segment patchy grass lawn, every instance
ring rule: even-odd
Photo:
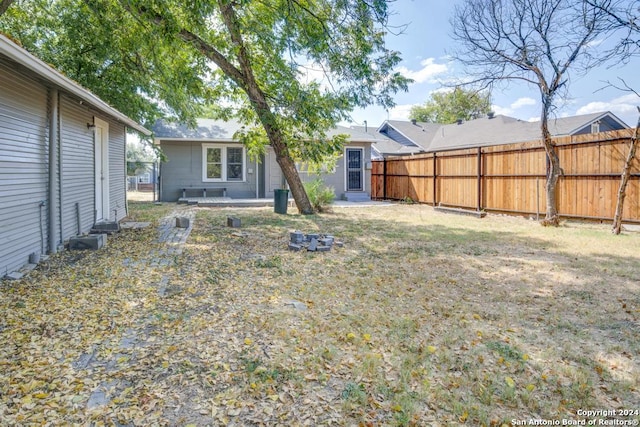
[[[101,425],[511,425],[513,420],[599,420],[607,417],[579,415],[581,410],[640,409],[640,232],[612,237],[607,226],[570,223],[554,230],[520,218],[490,216],[482,220],[436,213],[429,206],[397,205],[372,208],[336,208],[333,213],[311,216],[273,214],[271,209],[196,209],[196,222],[182,254],[170,255],[170,266],[154,265],[153,259],[163,250],[155,230],[125,231],[109,239],[108,247],[98,252],[69,252],[53,257],[22,281],[2,283],[0,293],[0,397],[0,424]],[[326,253],[288,252],[289,231],[330,233],[345,244]],[[130,204],[133,219],[150,220],[171,213],[175,205]],[[226,228],[227,215],[241,218],[242,228]]]

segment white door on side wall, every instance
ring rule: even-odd
[[[282,181],[283,183],[283,175],[280,167],[276,160],[276,156],[275,153],[271,147],[269,147],[266,152],[265,157],[266,169],[267,193],[264,197],[273,197],[274,190],[283,188]]]
[[[109,160],[108,151],[109,129],[108,123],[97,118],[94,118],[95,131],[94,135],[95,147],[94,145],[95,161],[95,203],[96,221],[104,221],[109,219]]]

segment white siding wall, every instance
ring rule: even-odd
[[[34,81],[15,74],[11,66],[0,60],[0,277],[28,262],[29,254],[33,252],[41,253],[47,242],[47,222],[48,214],[46,202],[48,181],[47,130],[47,89]],[[45,201],[45,207],[40,207],[41,201]]]

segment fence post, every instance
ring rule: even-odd
[[[437,158],[437,154],[435,151],[433,154],[433,207],[437,206],[437,161],[436,156]]]
[[[387,159],[383,157],[383,188],[382,195],[383,200],[387,200],[387,190],[386,192],[387,184]]]
[[[482,182],[481,184],[482,176],[482,154],[481,149],[482,148],[478,147],[477,154],[477,210],[478,212],[482,210]]]

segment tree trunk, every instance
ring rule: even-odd
[[[276,116],[267,102],[267,97],[257,82],[250,63],[250,58],[241,35],[232,2],[219,0],[218,5],[224,22],[229,32],[232,41],[237,47],[236,59],[239,64],[239,68],[230,61],[210,44],[187,29],[181,29],[178,34],[179,39],[192,44],[204,55],[215,63],[224,73],[238,84],[247,95],[265,131],[270,144],[276,154],[276,159],[289,186],[299,212],[306,215],[313,214],[314,210],[308,197],[287,146],[283,135],[277,124]],[[154,19],[156,24],[163,22],[164,18],[159,16]]]
[[[612,226],[612,233],[618,235],[620,234],[622,226],[622,218],[626,194],[626,190],[630,174],[632,164],[635,158],[638,140],[640,136],[640,118],[639,116],[634,135],[631,137],[629,151],[624,164],[619,188],[617,198],[616,209]],[[640,114],[640,107],[637,108]]]
[[[0,3],[0,16],[4,14],[10,5],[12,4],[13,0],[1,0]]]
[[[264,98],[259,100],[260,95],[251,91],[250,96],[251,102],[258,113],[261,122],[267,134],[270,144],[276,155],[276,159],[288,184],[299,212],[305,215],[313,214],[314,210],[307,195],[294,162],[283,139],[281,131],[275,126],[270,125],[274,122],[275,117],[268,107]],[[261,94],[262,98],[265,95]]]
[[[546,185],[546,215],[542,225],[559,226],[559,219],[557,209],[557,184],[561,171],[559,158],[556,149],[555,144],[548,128],[548,117],[550,106],[550,100],[548,101],[543,101],[543,109],[541,119],[541,124],[542,138],[548,162],[547,178]]]
[[[236,55],[238,61],[240,65],[240,74],[237,78],[241,86],[247,94],[250,102],[254,108],[260,121],[264,128],[270,143],[276,155],[276,159],[289,186],[300,213],[305,214],[313,214],[314,210],[308,197],[287,146],[283,134],[279,128],[275,115],[269,105],[265,94],[256,79],[250,61],[250,56],[245,46],[232,2],[228,2],[224,0],[219,0],[218,5],[225,25],[229,31],[231,39],[238,49]]]

